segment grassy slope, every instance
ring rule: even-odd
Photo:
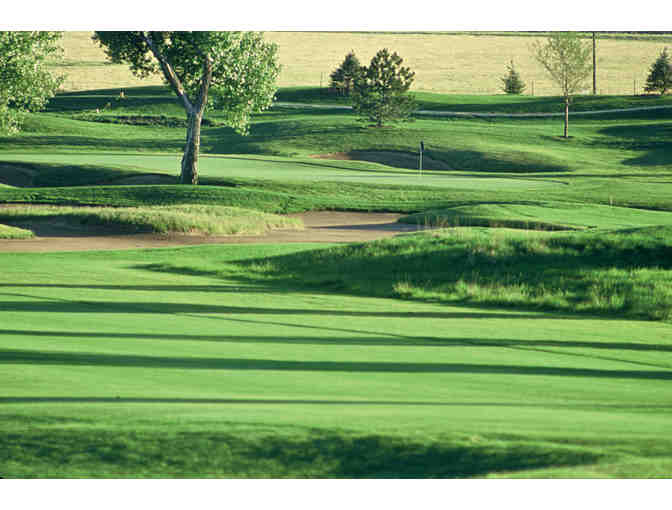
[[[669,324],[623,319],[620,315],[647,316],[647,296],[664,296],[649,312],[668,311],[667,242],[656,228],[637,236],[600,233],[530,242],[531,233],[440,235],[295,254],[309,246],[216,247],[90,254],[3,254],[2,353],[4,399],[4,471],[16,476],[487,476],[670,476],[672,448],[668,438],[669,405],[665,388],[672,373]],[[650,225],[655,212],[623,210],[623,205],[672,210],[669,190],[668,113],[574,120],[569,143],[556,139],[561,127],[557,120],[425,120],[382,131],[361,128],[348,114],[274,110],[257,118],[249,139],[217,126],[204,128],[204,150],[230,156],[202,158],[205,187],[95,185],[149,172],[174,174],[184,134],[181,128],[102,124],[66,118],[107,99],[105,95],[62,96],[47,114],[31,117],[24,135],[4,140],[0,160],[23,165],[34,174],[34,187],[2,189],[0,199],[11,201],[131,205],[192,202],[244,206],[275,212],[326,207],[415,211],[456,207],[474,217],[486,210],[488,219],[518,219],[552,202],[547,220],[602,227]],[[428,173],[421,187],[405,170],[376,164],[310,160],[308,154],[362,149],[412,151],[422,139],[432,155],[456,168],[452,172]],[[138,97],[114,108],[118,114],[179,115],[179,110],[155,89],[137,89]],[[456,307],[427,300],[516,305],[508,309]],[[616,312],[600,316],[560,314],[575,308],[577,297],[586,312]],[[484,273],[473,268],[490,270],[498,285],[483,285]],[[594,204],[617,204],[616,219]],[[568,284],[562,274],[572,276],[573,295],[557,293]],[[587,215],[561,213],[578,203]],[[374,296],[403,296],[414,300],[379,299]],[[362,184],[362,174],[383,182]],[[529,310],[531,304],[556,312]]]
[[[4,224],[0,224],[0,239],[25,239],[33,237],[33,233],[31,231]]]
[[[269,201],[293,202],[308,189],[286,181],[352,181],[352,195],[363,189],[376,200],[341,202],[347,208],[384,208],[395,202],[400,186],[415,194],[417,185],[447,188],[452,191],[439,202],[430,190],[415,211],[430,207],[510,199],[583,202],[665,209],[671,208],[667,189],[670,161],[666,146],[669,133],[670,111],[658,111],[611,117],[578,118],[572,121],[569,142],[558,138],[562,121],[545,119],[507,120],[423,119],[411,124],[380,130],[361,127],[352,115],[335,112],[274,110],[255,119],[250,137],[241,137],[224,127],[205,127],[203,134],[203,152],[227,154],[225,158],[202,157],[201,164],[204,184],[237,184],[236,197],[242,192],[282,193]],[[31,117],[23,135],[3,140],[2,160],[40,163],[35,181],[36,186],[106,183],[147,172],[175,175],[184,134],[182,128],[135,126],[76,121],[60,116],[72,108],[88,109],[98,103],[80,103],[88,98],[100,102],[110,98],[103,95],[64,95],[52,104],[52,111],[60,114]],[[420,180],[413,171],[367,162],[317,160],[306,157],[312,154],[357,150],[384,150],[415,154],[419,140],[424,140],[429,156],[454,169],[450,172],[429,172]],[[179,109],[165,92],[152,87],[129,90],[129,99],[113,109],[119,114],[179,115]],[[313,208],[334,207],[333,185],[317,184],[312,194]],[[391,191],[376,193],[361,182],[383,184]],[[75,194],[93,195],[90,190],[73,190],[72,202],[82,202]],[[23,190],[4,194],[7,200],[19,200]],[[223,199],[222,205],[241,205]],[[402,211],[413,210],[404,201]],[[162,155],[158,152],[172,152],[176,156]],[[379,172],[374,176],[362,172]]]
[[[573,233],[546,233],[500,229],[466,228],[449,229],[358,245],[350,245],[277,259],[259,269],[259,276],[283,281],[301,280],[314,287],[381,297],[401,297],[413,300],[572,312],[595,313],[650,320],[669,320],[672,316],[672,296],[669,285],[671,275],[669,262],[672,251],[672,226]]]
[[[262,265],[315,246],[211,246],[207,247],[79,254],[2,254],[2,325],[0,339],[3,390],[1,467],[4,476],[66,477],[71,476],[367,476],[484,476],[490,474],[553,476],[667,476],[672,464],[672,444],[668,438],[669,404],[665,389],[672,375],[669,326],[611,318],[471,308],[343,295],[326,289],[311,291],[289,280],[275,281],[258,275]]]
[[[440,227],[459,226],[478,226],[501,227],[541,230],[579,230],[588,228],[619,229],[636,226],[670,225],[672,221],[672,213],[603,205],[554,202],[538,202],[533,204],[515,203],[490,203],[451,207],[447,209],[426,211],[400,218],[400,222]]]

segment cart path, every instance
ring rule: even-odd
[[[135,234],[121,235],[117,234],[91,235],[54,231],[46,235],[24,240],[0,240],[0,252],[38,252],[135,249],[168,247],[207,244],[246,244],[255,243],[264,244],[287,243],[343,243],[371,241],[391,237],[400,234],[426,230],[424,226],[400,223],[396,220],[403,215],[394,213],[371,213],[322,211],[288,215],[302,220],[305,226],[304,230],[276,230],[262,235],[218,236],[172,234]]]

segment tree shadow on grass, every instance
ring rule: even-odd
[[[633,158],[625,159],[622,163],[627,166],[643,167],[664,166],[672,165],[672,150],[670,150],[670,139],[672,139],[672,124],[653,124],[618,126],[603,128],[600,133],[615,138],[607,141],[598,140],[595,144],[599,146],[607,146],[625,150],[644,152],[641,155]],[[670,113],[666,112],[665,118],[670,120]]]
[[[73,289],[121,291],[137,291],[144,292],[148,291],[165,292],[176,292],[180,293],[189,292],[227,293],[259,293],[284,292],[284,290],[277,289],[269,285],[219,284],[187,285],[125,285],[103,284],[22,284],[0,282],[0,289],[21,288]],[[201,272],[196,270],[189,272],[185,270],[184,274],[188,274],[198,276]]]
[[[102,477],[151,475],[201,477],[377,478],[460,478],[484,476],[490,473],[565,466],[579,466],[598,462],[602,456],[585,449],[553,446],[545,447],[518,442],[497,443],[478,445],[464,441],[419,442],[400,437],[371,434],[362,435],[296,427],[297,432],[292,435],[255,431],[244,435],[220,432],[166,432],[78,429],[31,430],[0,435],[0,466],[11,459],[13,470],[4,472],[4,476],[73,476]]]
[[[26,172],[31,176],[30,180],[19,184],[10,184],[17,187],[29,187],[34,188],[68,186],[87,186],[107,183],[118,179],[148,175],[145,170],[121,170],[113,167],[98,165],[70,165],[51,163],[43,163],[16,161],[0,161],[3,167]]]
[[[505,320],[516,319],[548,319],[544,313],[535,314],[486,312],[478,310],[459,312],[454,311],[446,312],[386,312],[309,308],[278,308],[189,303],[149,302],[82,301],[55,300],[51,301],[0,301],[1,311],[48,313],[70,313],[155,314],[179,314],[183,315],[206,314],[242,315],[301,316],[317,315],[322,316],[378,318],[423,319],[501,319]],[[34,297],[30,296],[16,294],[22,297]]]
[[[211,398],[159,397],[107,397],[85,396],[78,397],[62,396],[31,396],[13,397],[0,397],[0,403],[8,405],[15,404],[162,404],[189,405],[223,405],[298,406],[312,405],[321,406],[386,406],[395,407],[399,406],[458,407],[499,407],[579,410],[652,410],[672,410],[672,404],[650,404],[646,403],[636,404],[603,404],[590,401],[581,403],[494,401],[406,401],[390,400],[292,399]],[[0,418],[25,423],[31,422],[53,424],[71,421],[86,423],[93,420],[53,416],[40,416],[16,414],[0,414]],[[504,439],[505,435],[498,434],[496,436]],[[514,439],[519,436],[511,435]]]
[[[174,303],[164,302],[139,301],[135,302],[93,300],[89,301],[75,300],[54,297],[46,298],[29,294],[0,292],[0,296],[27,298],[31,301],[0,301],[0,311],[55,313],[97,313],[174,314],[200,316],[195,314],[223,314],[228,321],[230,315],[265,315],[278,316],[307,315],[379,318],[425,319],[480,319],[484,318],[497,319],[547,319],[543,312],[526,314],[522,313],[491,312],[475,309],[463,311],[438,311],[434,312],[414,311],[393,311],[387,312],[295,307],[281,308],[224,305],[201,303],[179,302]],[[288,286],[284,291],[291,290]]]
[[[284,466],[303,466],[308,477],[314,464],[330,466],[324,476],[355,478],[462,478],[483,476],[492,472],[537,469],[553,466],[572,466],[595,463],[601,458],[595,453],[573,449],[543,449],[522,444],[509,446],[462,446],[438,443],[418,444],[408,440],[375,435],[348,437],[326,435],[306,440],[268,437],[253,446],[250,452],[253,456],[271,457]]]
[[[6,138],[0,137],[0,142],[21,150],[25,148],[32,149],[39,147],[47,147],[51,150],[64,147],[74,147],[78,149],[89,148],[104,150],[116,150],[128,152],[133,150],[146,151],[182,152],[184,145],[183,137],[161,138],[137,138],[113,136],[107,137],[91,137],[76,135],[32,135],[27,133],[17,137]]]
[[[46,365],[178,369],[216,370],[288,371],[315,372],[372,373],[474,374],[567,377],[603,378],[633,380],[672,380],[672,370],[617,370],[538,366],[497,365],[491,364],[368,362],[299,361],[289,360],[184,357],[180,358],[153,356],[109,354],[78,352],[61,352],[37,351],[18,349],[0,349],[0,364],[23,365]]]
[[[300,121],[286,121],[256,122],[251,126],[249,135],[245,136],[239,134],[229,127],[218,127],[206,128],[202,130],[201,147],[202,153],[230,154],[239,154],[274,155],[276,151],[267,147],[268,140],[273,140],[274,144],[280,144],[284,141],[291,145],[302,138],[314,136],[321,137],[347,137],[359,133],[362,129],[355,125],[344,125],[336,127],[331,126],[326,130],[323,124]],[[295,149],[291,148],[290,152]]]
[[[554,348],[587,349],[650,352],[672,352],[672,344],[657,344],[632,342],[586,341],[539,339],[531,340],[504,338],[487,339],[472,337],[449,338],[443,337],[418,337],[406,335],[379,333],[353,330],[341,330],[344,332],[363,333],[368,336],[301,336],[255,335],[251,336],[241,335],[226,335],[154,333],[150,334],[138,332],[128,333],[88,331],[62,331],[21,329],[0,329],[0,336],[27,336],[33,338],[79,338],[109,340],[141,340],[215,342],[252,344],[263,343],[295,345],[340,345],[401,347],[405,346],[422,347],[461,347],[480,348],[514,347],[533,348],[550,347]]]

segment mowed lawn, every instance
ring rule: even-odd
[[[561,118],[438,118],[420,115],[411,123],[379,129],[367,127],[345,110],[275,108],[254,117],[249,138],[236,134],[213,112],[203,129],[200,186],[175,186],[184,139],[183,112],[168,89],[123,80],[129,70],[107,63],[86,34],[79,34],[75,51],[65,58],[76,92],[57,95],[45,113],[28,115],[21,135],[1,138],[0,167],[2,203],[119,206],[237,207],[280,214],[325,209],[409,213],[405,221],[456,227],[421,238],[406,237],[365,246],[289,245],[228,245],[118,252],[0,253],[0,477],[669,477],[672,472],[671,414],[672,334],[668,280],[671,212],[670,109],[571,117],[569,141],[561,139]],[[519,56],[533,38],[453,35],[330,34],[332,46],[296,43],[325,36],[275,32],[281,58],[296,62],[281,78],[280,101],[329,102],[316,87],[351,48],[365,60],[381,45],[398,51],[417,72],[422,108],[503,113],[555,112],[561,105],[528,66]],[[599,41],[599,59],[600,82],[628,94],[660,50],[661,41]],[[428,91],[495,92],[511,57],[526,79],[535,79],[535,97],[447,96]],[[669,105],[667,98],[601,96],[578,98],[573,108],[580,110]],[[0,237],[25,236],[38,215],[9,209],[24,215],[16,230],[11,212],[2,212]],[[476,59],[489,76],[476,76],[466,62],[496,46],[495,63]],[[423,176],[416,169],[419,142],[427,146]],[[425,53],[436,75],[413,54]],[[532,232],[534,228],[578,232]],[[416,40],[413,52],[401,43]]]
[[[665,323],[508,309],[458,307],[420,302],[357,296],[262,278],[253,268],[276,256],[324,248],[318,245],[252,246],[230,245],[120,252],[2,254],[0,285],[0,424],[0,471],[4,477],[136,476],[369,477],[557,476],[566,477],[667,477],[672,470],[669,385],[672,378],[672,329]]]

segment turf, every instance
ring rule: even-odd
[[[22,135],[0,139],[0,203],[153,208],[235,207],[275,214],[326,209],[409,213],[409,221],[455,227],[439,231],[362,245],[231,245],[120,252],[0,254],[0,363],[2,367],[0,477],[669,477],[672,467],[667,387],[672,376],[669,281],[671,192],[669,138],[672,113],[669,109],[571,117],[569,141],[561,139],[562,120],[554,118],[441,118],[418,116],[413,122],[376,130],[342,109],[275,108],[254,118],[250,137],[239,136],[211,115],[202,132],[201,187],[174,185],[184,140],[183,113],[163,87],[129,88],[123,101],[115,88],[58,95],[47,112],[28,116]],[[556,99],[418,95],[424,107],[524,113],[550,110]],[[576,109],[669,104],[669,99],[604,97],[578,99]],[[422,176],[414,164],[421,139],[427,148]],[[280,91],[296,101],[313,93],[306,89]],[[360,160],[317,159],[326,154],[359,155]]]
[[[611,318],[453,306],[343,294],[256,276],[255,266],[282,257],[323,250],[312,246],[233,246],[76,254],[3,254],[2,311],[0,338],[3,387],[2,471],[4,477],[135,477],[139,476],[256,477],[461,477],[498,475],[515,476],[667,476],[672,460],[672,445],[668,438],[669,403],[665,389],[672,374],[668,325]]]
[[[314,287],[367,295],[446,303],[508,307],[519,309],[593,313],[640,319],[669,321],[672,316],[672,295],[669,288],[672,239],[670,225],[645,228],[567,233],[464,227],[441,230],[371,243],[335,247],[331,249],[275,259],[256,270],[260,276],[282,281],[302,281]]]

